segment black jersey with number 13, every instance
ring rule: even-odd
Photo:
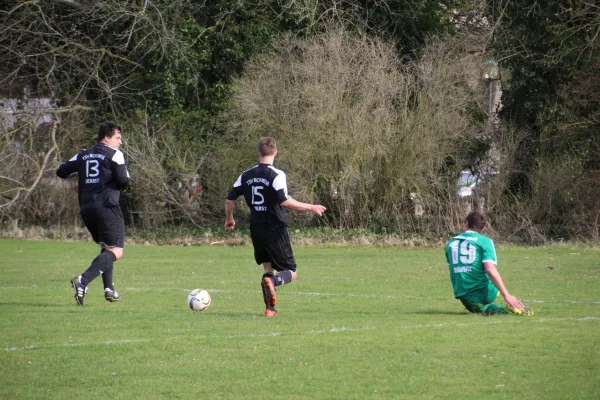
[[[78,173],[78,191],[80,210],[95,208],[119,206],[120,189],[125,187],[129,181],[130,176],[125,164],[124,154],[120,151],[103,144],[97,144],[89,148],[85,149],[66,162],[60,165],[56,173],[62,179]]]

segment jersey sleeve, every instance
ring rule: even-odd
[[[452,265],[451,256],[450,242],[451,244],[452,240],[451,240],[447,242],[445,248],[445,257],[448,265]]]
[[[240,175],[229,192],[227,196],[227,200],[235,200],[240,196],[243,194],[242,183],[242,175]]]
[[[286,174],[282,170],[273,181],[273,188],[276,192],[276,197],[279,204],[287,200],[293,198],[288,194],[287,181]]]
[[[495,248],[493,241],[490,239],[488,239],[482,243],[482,263],[488,262],[492,262],[497,265],[497,260]]]
[[[125,161],[124,155],[121,151],[117,150],[114,154],[111,160],[111,167],[113,174],[114,179],[121,188],[123,188],[127,185],[130,180],[130,175],[126,166]]]
[[[65,179],[75,175],[78,172],[77,167],[78,158],[79,154],[77,154],[69,160],[61,164],[57,170],[56,173],[57,176],[63,179]]]

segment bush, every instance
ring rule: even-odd
[[[244,75],[235,83],[227,138],[235,153],[252,153],[259,136],[272,136],[276,138],[280,152],[277,162],[288,173],[291,190],[298,199],[320,202],[328,207],[328,223],[335,227],[403,230],[408,229],[432,230],[447,229],[463,218],[462,212],[452,213],[458,206],[455,188],[457,171],[443,174],[449,154],[457,166],[468,152],[463,145],[478,138],[482,128],[472,116],[484,94],[479,85],[479,59],[456,46],[431,40],[420,61],[400,63],[393,46],[376,39],[356,36],[342,29],[334,29],[319,37],[308,40],[287,36],[274,47],[273,51],[249,62]],[[411,194],[418,196],[427,213],[439,217],[426,221],[412,216],[414,206]]]

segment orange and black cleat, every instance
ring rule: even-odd
[[[277,311],[276,310],[266,309],[264,315],[267,317],[275,317],[277,315]]]
[[[265,296],[265,302],[268,306],[275,307],[277,300],[275,287],[272,279],[268,277],[264,277],[261,282],[262,289]]]

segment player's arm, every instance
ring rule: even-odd
[[[234,212],[235,200],[226,199],[225,205],[225,209],[226,219],[224,227],[225,230],[234,230],[235,226],[235,221],[233,216]]]
[[[288,194],[287,185],[287,178],[285,173],[283,171],[274,179],[272,187],[276,190],[277,201],[280,205],[288,209],[299,211],[309,211],[319,216],[321,216],[326,209],[325,206],[299,202],[295,200]]]
[[[70,177],[76,175],[78,171],[77,168],[77,161],[78,155],[75,155],[74,157],[60,165],[56,172],[57,176],[63,179],[69,178]]]
[[[227,196],[225,204],[225,208],[226,220],[224,226],[224,230],[234,230],[235,226],[235,221],[233,216],[234,212],[235,200],[236,202],[237,198],[243,194],[242,185],[242,175],[240,175],[234,184]]]
[[[113,178],[117,184],[121,188],[125,188],[130,180],[130,175],[126,166],[124,156],[121,151],[117,150],[113,156],[111,160],[111,167],[113,174]]]
[[[495,263],[490,261],[485,261],[484,263],[485,271],[501,294],[509,306],[523,310],[524,306],[518,299],[510,294],[506,288],[504,284],[500,274],[497,269]]]
[[[300,202],[292,198],[288,198],[288,199],[279,204],[285,208],[298,211],[309,211],[319,216],[320,216],[326,211],[326,207],[319,205],[312,204]]]

